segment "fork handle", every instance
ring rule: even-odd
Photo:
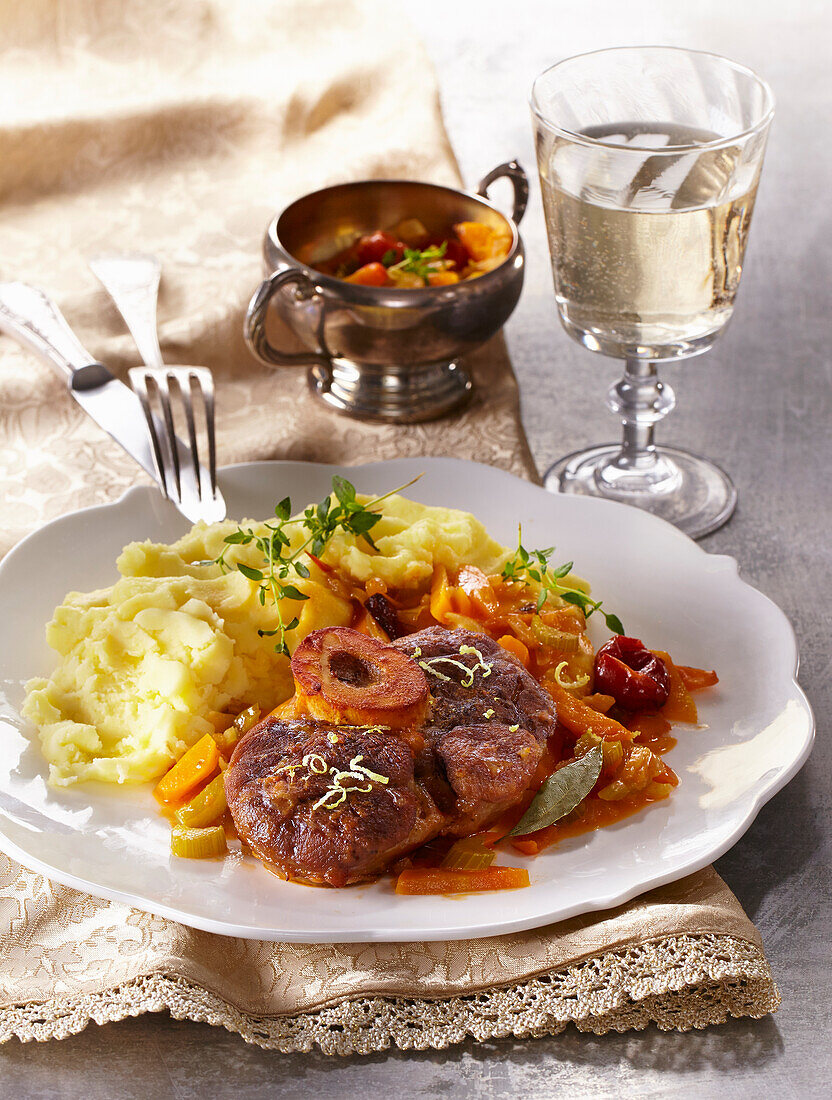
[[[77,374],[86,368],[97,364],[95,358],[83,346],[53,301],[42,291],[23,282],[0,283],[0,329],[28,348],[51,367],[71,387],[79,381]]]
[[[115,252],[100,254],[90,259],[89,266],[111,297],[133,337],[145,366],[159,368],[164,366],[157,333],[157,300],[162,267],[155,257],[141,253],[123,253]]]

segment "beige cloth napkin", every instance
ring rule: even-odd
[[[312,401],[301,372],[268,370],[253,362],[241,340],[244,304],[261,276],[260,245],[267,219],[295,196],[333,181],[377,175],[403,175],[456,184],[457,173],[441,120],[429,62],[392,5],[354,0],[206,0],[185,4],[175,0],[0,0],[0,276],[42,284],[56,299],[93,354],[122,371],[137,361],[135,350],[83,260],[98,248],[153,250],[164,260],[160,339],[168,361],[208,364],[217,376],[221,462],[277,457],[356,462],[399,455],[447,454],[478,459],[533,478],[535,473],[519,420],[516,382],[500,338],[473,358],[478,395],[466,411],[450,420],[404,428],[361,424],[336,417]],[[158,1010],[229,1027],[250,1041],[283,1050],[370,1051],[389,1047],[442,1048],[465,1037],[552,1034],[571,1021],[595,1032],[647,1026],[687,1028],[775,1010],[779,998],[757,933],[721,880],[709,869],[616,910],[517,935],[469,942],[308,946],[226,939],[68,890],[0,855],[0,1038],[57,1039],[97,1022]],[[112,499],[143,477],[131,461],[75,408],[51,373],[7,340],[0,340],[0,552],[37,525],[71,509]]]

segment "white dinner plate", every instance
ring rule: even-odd
[[[20,716],[25,680],[50,673],[55,657],[44,641],[44,626],[68,590],[92,590],[116,581],[115,559],[131,540],[173,541],[187,530],[185,521],[152,488],[134,488],[114,504],[86,509],[51,522],[16,546],[0,568],[0,850],[61,883],[208,931],[237,936],[296,942],[414,941],[480,937],[517,931],[614,905],[701,868],[730,848],[749,827],[760,808],[798,771],[811,750],[814,726],[811,710],[795,679],[798,652],[790,623],[772,602],[740,579],[734,559],[708,554],[675,528],[637,509],[590,498],[554,495],[497,469],[451,459],[404,459],[349,468],[291,462],[245,464],[221,470],[220,481],[232,518],[270,516],[277,500],[290,493],[295,507],[323,498],[335,472],[349,477],[360,491],[380,493],[425,472],[407,494],[420,501],[473,511],[505,545],[514,545],[519,521],[527,547],[557,546],[558,561],[572,559],[606,606],[619,614],[628,633],[671,653],[679,663],[718,669],[720,685],[698,697],[701,727],[677,726],[678,743],[667,758],[681,779],[672,797],[610,827],[562,842],[532,859],[503,855],[499,861],[529,867],[531,888],[505,892],[433,897],[396,896],[389,877],[371,885],[326,891],[283,882],[237,851],[221,862],[171,858],[169,825],[158,813],[149,787],[113,788],[99,783],[52,790],[34,730]],[[596,645],[608,635],[595,615],[590,632]]]

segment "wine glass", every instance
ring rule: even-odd
[[[749,69],[713,54],[666,47],[623,47],[579,55],[557,63],[536,78],[530,100],[559,317],[567,332],[587,349],[626,361],[624,375],[608,392],[607,404],[623,423],[623,443],[598,446],[562,457],[546,474],[545,485],[554,491],[602,496],[639,506],[666,518],[695,538],[713,531],[732,515],[737,493],[728,475],[710,461],[682,449],[654,445],[654,428],[676,405],[672,388],[657,379],[657,362],[688,358],[708,350],[732,316],[773,107],[771,89]]]

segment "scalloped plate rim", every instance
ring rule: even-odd
[[[428,940],[476,938],[519,932],[586,913],[616,907],[645,892],[667,884],[702,869],[731,848],[747,831],[764,805],[794,777],[810,755],[815,737],[815,720],[808,700],[796,677],[799,663],[797,640],[791,623],[774,601],[747,582],[736,559],[731,555],[711,554],[666,521],[620,503],[571,496],[578,508],[614,510],[632,520],[650,525],[675,538],[679,546],[725,568],[716,572],[732,572],[734,580],[777,615],[781,627],[786,628],[792,654],[791,699],[798,703],[808,721],[806,739],[789,764],[781,768],[749,798],[746,812],[708,850],[639,881],[605,894],[595,893],[590,904],[579,902],[556,911],[500,921],[489,925],[452,924],[440,928],[408,929],[406,938],[395,928],[360,929],[360,936],[351,938],[348,929],[307,928],[288,933],[284,928],[271,932],[263,927],[215,920],[131,891],[112,888],[39,858],[19,847],[3,830],[3,816],[0,810],[0,851],[61,884],[112,901],[119,902],[204,931],[224,935],[295,942],[401,942],[403,938]],[[255,470],[290,470],[297,467],[348,476],[355,471],[419,466],[482,470],[483,474],[538,491],[554,502],[561,498],[500,468],[460,459],[416,456],[346,466],[290,460],[272,460],[228,465],[218,471],[223,479]],[[10,563],[16,562],[29,544],[49,531],[74,522],[81,516],[110,516],[128,510],[133,500],[148,501],[159,507],[158,490],[153,485],[137,485],[127,488],[116,500],[92,505],[58,517],[34,531],[18,542],[0,563],[0,591]],[[483,898],[488,895],[475,894],[452,900],[459,904],[469,898]],[[160,506],[173,512],[172,506],[165,503]]]

